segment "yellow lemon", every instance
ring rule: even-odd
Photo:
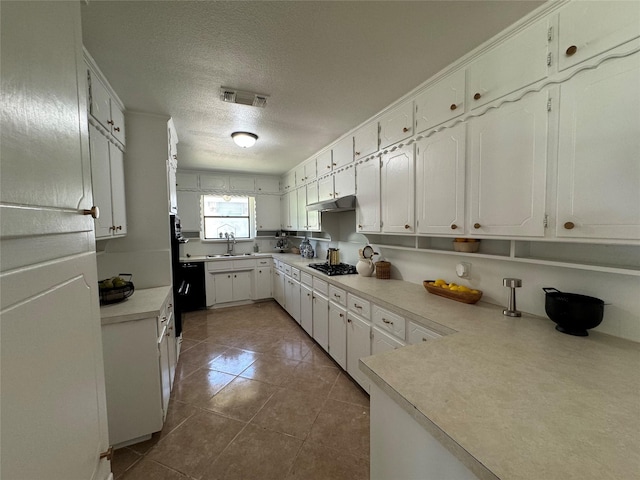
[[[434,283],[434,285],[439,286],[444,285],[442,284],[447,284],[445,283],[447,282],[442,279],[437,279]]]
[[[459,287],[455,285],[450,287],[450,291],[459,291]]]
[[[458,291],[463,292],[470,292],[470,289],[468,287],[464,286],[459,286],[458,289]]]
[[[480,293],[479,292],[478,290],[473,289],[472,288],[471,293],[476,294]]]
[[[445,289],[449,289],[449,285],[445,283],[446,284],[441,284],[440,287]]]

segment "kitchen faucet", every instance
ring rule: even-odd
[[[226,232],[225,237],[227,241],[227,254],[233,254],[234,245],[236,242],[236,240],[234,235],[235,234]]]

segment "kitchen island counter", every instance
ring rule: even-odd
[[[158,287],[143,289],[138,289],[128,298],[121,302],[109,305],[105,305],[100,307],[101,322],[103,326],[110,324],[130,321],[153,317],[160,315],[162,307],[172,289],[171,286]]]

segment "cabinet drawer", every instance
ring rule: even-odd
[[[329,299],[334,302],[344,306],[348,305],[347,304],[347,296],[345,291],[333,285],[329,285]]]
[[[291,274],[292,278],[296,279],[296,280],[300,281],[300,273],[301,273],[299,269],[291,267]]]
[[[171,318],[172,312],[167,311],[166,304],[161,311],[159,316],[157,318],[157,329],[158,337],[160,340],[163,333],[168,326]]]
[[[273,260],[270,258],[259,258],[257,259],[256,260],[256,265],[259,267],[268,267],[272,265],[273,264]]]
[[[382,329],[387,331],[393,334],[403,341],[405,338],[405,318],[375,305],[373,307],[373,323]]]
[[[371,318],[370,306],[370,302],[362,299],[359,297],[350,293],[347,296],[347,305],[349,310],[364,318],[369,319]]]
[[[207,271],[228,271],[233,269],[233,262],[228,260],[217,260],[213,261],[207,262]]]
[[[306,285],[311,286],[313,285],[313,276],[305,272],[301,272],[301,279],[302,283]]]
[[[246,270],[255,268],[256,264],[254,259],[244,259],[240,260],[233,260],[233,269],[236,270]]]
[[[313,277],[313,287],[314,291],[316,291],[327,296],[329,295],[328,284],[327,282],[322,280],[317,277]]]
[[[292,268],[291,266],[287,264],[283,264],[283,270],[285,274],[291,276],[292,272]]]
[[[407,338],[409,344],[415,344],[431,340],[440,338],[441,335],[426,328],[410,320],[409,323]]]

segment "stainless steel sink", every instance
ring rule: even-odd
[[[222,254],[208,255],[205,257],[210,258],[219,258],[238,257],[252,256],[255,254],[251,253],[246,253],[242,254]]]

